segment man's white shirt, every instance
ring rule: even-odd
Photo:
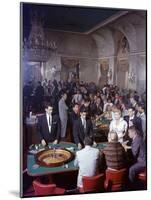
[[[49,131],[51,134],[51,130],[52,120],[52,115],[50,115],[46,114],[47,120]],[[50,118],[50,123],[49,120],[49,116]]]
[[[82,124],[84,127],[85,130],[86,128],[86,119],[83,119],[81,116]]]
[[[86,144],[85,148],[79,151],[77,151],[76,156],[74,163],[75,166],[79,167],[79,170],[77,184],[78,187],[83,187],[82,178],[84,176],[92,176],[96,175],[96,171],[98,166],[99,154],[99,150],[94,148],[90,146],[87,146]]]

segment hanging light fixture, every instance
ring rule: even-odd
[[[38,12],[31,12],[31,27],[28,39],[26,38],[24,38],[23,45],[23,56],[27,59],[25,60],[32,61],[45,62],[50,58],[51,52],[52,52],[56,51],[57,47],[56,42],[54,41],[49,41],[47,38],[46,40],[43,27],[44,23],[44,17],[41,17],[39,13],[38,15]]]

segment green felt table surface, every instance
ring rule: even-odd
[[[68,164],[68,168],[65,168],[65,165],[64,165],[57,167],[49,167],[37,166],[36,162],[35,157],[34,155],[30,154],[28,154],[27,157],[27,173],[31,176],[38,176],[51,174],[55,174],[65,172],[77,170],[78,168],[74,166],[74,159],[67,163]],[[71,143],[68,143],[63,142],[59,143],[59,145],[61,148],[67,148],[74,147],[74,152],[73,150],[74,156],[78,150],[75,144]],[[107,145],[104,143],[98,143],[96,148],[100,149],[100,150],[102,149]],[[35,168],[36,165],[37,167]]]
[[[108,127],[111,121],[103,117],[103,118],[100,119],[102,120],[98,120],[97,123],[99,125],[108,125]]]

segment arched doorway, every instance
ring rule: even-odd
[[[62,57],[61,60],[61,80],[68,81],[66,80],[71,81],[75,81],[79,80],[79,78],[80,64],[79,59],[64,57]]]

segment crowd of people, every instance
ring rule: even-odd
[[[110,131],[116,131],[121,141],[126,137],[126,132],[128,127],[134,124],[138,130],[145,140],[146,136],[146,112],[145,114],[146,106],[146,100],[143,95],[139,95],[136,91],[126,90],[120,90],[117,86],[111,85],[106,85],[102,88],[97,87],[95,83],[86,83],[82,82],[78,83],[71,81],[72,82],[57,81],[55,80],[52,82],[45,79],[42,83],[38,82],[37,86],[33,87],[32,82],[30,82],[24,86],[23,93],[23,102],[24,113],[28,114],[31,110],[35,113],[44,112],[45,102],[50,102],[53,106],[53,113],[58,114],[61,122],[61,137],[66,137],[66,132],[67,124],[71,124],[70,125],[73,130],[74,118],[77,119],[76,115],[80,117],[80,110],[85,110],[87,115],[88,120],[94,119],[98,120],[103,117],[110,121]]]
[[[62,139],[65,139],[67,135],[67,127],[70,127],[70,132],[72,140],[77,146],[80,151],[77,154],[75,165],[81,167],[78,178],[78,186],[81,187],[81,177],[83,173],[90,176],[95,174],[96,172],[95,168],[97,164],[96,160],[98,160],[99,154],[97,150],[93,150],[92,148],[97,146],[94,135],[93,127],[93,123],[96,123],[103,118],[109,121],[108,145],[103,152],[106,162],[106,166],[114,170],[122,169],[126,164],[125,154],[123,146],[126,142],[130,142],[134,159],[129,168],[129,178],[131,182],[134,182],[137,174],[145,168],[146,162],[146,102],[145,93],[141,95],[136,91],[121,89],[114,85],[106,85],[102,88],[100,88],[94,83],[77,82],[69,81],[71,82],[58,81],[54,80],[53,82],[45,80],[41,83],[39,81],[37,86],[33,87],[31,82],[24,86],[23,93],[24,100],[23,107],[26,114],[31,111],[36,113],[45,111],[44,115],[40,116],[38,119],[38,132],[40,141],[44,147],[49,142],[56,144]],[[82,161],[83,155],[86,157],[86,152],[90,152],[87,158],[88,162]],[[84,167],[85,171],[82,172],[83,166],[88,163],[90,163],[88,168]],[[115,158],[119,159],[114,160]],[[112,159],[108,158],[112,157]]]

